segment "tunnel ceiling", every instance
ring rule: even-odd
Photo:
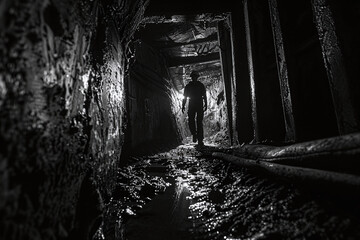
[[[229,15],[225,13],[214,14],[210,13],[202,13],[202,14],[155,16],[147,16],[144,20],[145,27],[140,31],[139,38],[154,48],[158,49],[165,58],[169,69],[170,76],[177,90],[181,90],[190,79],[189,75],[192,70],[197,70],[201,75],[200,80],[206,85],[211,85],[217,79],[221,78],[221,68],[219,48],[217,28],[218,21],[224,19]]]

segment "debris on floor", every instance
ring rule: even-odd
[[[208,146],[198,150],[193,144],[186,144],[170,151],[151,156],[139,157],[130,162],[128,166],[119,171],[118,185],[110,202],[107,206],[108,210],[102,229],[106,239],[171,239],[194,239],[198,240],[207,239],[354,239],[360,238],[359,220],[360,210],[356,200],[345,196],[327,195],[321,191],[307,190],[298,185],[279,179],[253,172],[212,157],[206,153],[216,147]]]

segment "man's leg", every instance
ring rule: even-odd
[[[195,113],[194,109],[189,108],[188,113],[188,119],[189,127],[190,131],[193,136],[193,142],[196,142],[196,137],[197,135],[195,125]]]
[[[198,142],[199,144],[203,144],[203,135],[204,137],[203,130],[203,120],[204,114],[203,109],[198,109],[197,114],[197,120],[196,118],[197,126],[197,132],[198,136],[197,134]]]

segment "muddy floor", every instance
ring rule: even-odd
[[[276,179],[272,177],[250,171],[210,157],[208,153],[216,148],[210,146],[197,150],[193,144],[187,144],[170,151],[152,156],[133,158],[130,164],[119,172],[118,186],[113,197],[107,207],[107,213],[101,232],[98,231],[98,239],[126,239],[130,240],[145,239],[180,239],[192,239],[196,240],[211,239],[360,239],[360,206],[352,194],[347,195],[343,193],[331,192],[325,192],[315,187],[303,186],[299,183],[293,183],[283,179]]]

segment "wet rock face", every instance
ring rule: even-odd
[[[208,106],[208,110],[204,114],[204,134],[206,138],[212,142],[217,143],[221,143],[221,142],[225,144],[228,140],[228,135],[229,135],[228,131],[227,108],[225,98],[225,93],[223,80],[220,78],[214,80],[214,82],[206,86],[207,92]]]
[[[129,145],[127,149],[134,155],[148,154],[150,152],[156,151],[155,149],[162,147],[173,147],[179,144],[181,136],[178,132],[176,121],[172,109],[170,94],[171,90],[170,82],[166,67],[165,59],[158,49],[153,48],[144,41],[139,40],[134,45],[135,55],[134,62],[130,67],[129,81],[127,82],[129,119],[130,119],[128,131],[129,139]]]
[[[127,66],[126,57],[126,46],[142,17],[144,6],[143,1],[39,1],[3,1],[0,5],[1,19],[0,40],[0,145],[0,235],[0,239],[35,239],[66,238],[74,225],[74,218],[81,184],[87,169],[93,169],[94,181],[99,188],[104,200],[114,186],[112,177],[119,160],[123,141],[124,91],[123,80]]]

